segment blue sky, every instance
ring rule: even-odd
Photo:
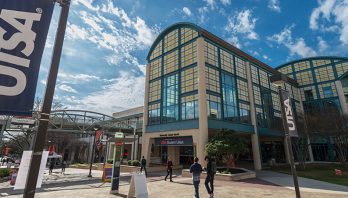
[[[195,23],[269,65],[274,67],[289,61],[307,57],[324,55],[343,56],[348,57],[348,0],[313,0],[309,1],[297,0],[185,0],[166,1],[162,0],[125,0],[121,1],[99,0],[72,0],[63,51],[54,99],[70,109],[79,109],[95,111],[107,114],[143,105],[144,86],[146,57],[149,49],[158,34],[167,27],[177,22],[186,21]],[[41,65],[36,96],[42,98],[44,91],[60,9],[56,6],[47,41]]]

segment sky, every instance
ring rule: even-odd
[[[65,108],[93,111],[109,115],[116,112],[144,105],[144,97],[146,57],[153,42],[159,33],[172,24],[179,22],[192,22],[216,35],[272,67],[276,67],[290,61],[313,56],[348,56],[348,0],[211,0],[120,0],[116,1],[106,0],[72,0],[55,92],[54,100],[63,104]],[[60,7],[56,5],[54,12],[40,68],[36,97],[43,98],[45,88],[59,16]]]

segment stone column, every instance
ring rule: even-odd
[[[348,115],[348,108],[344,94],[344,93],[341,81],[335,81],[336,88],[338,97],[340,102],[340,105],[342,109],[342,112],[346,115]]]
[[[250,104],[250,107],[251,121],[254,128],[254,132],[251,136],[252,150],[253,154],[254,168],[256,170],[261,170],[262,168],[260,150],[259,139],[257,126],[256,117],[256,112],[254,102],[252,85],[251,68],[249,62],[246,62],[246,71],[248,83],[248,92]]]
[[[144,156],[148,162],[149,164],[150,162],[150,151],[148,147],[149,147],[150,142],[150,138],[147,137],[146,128],[146,127],[148,124],[148,105],[149,89],[150,71],[150,66],[151,65],[147,64],[146,69],[145,92],[144,105],[143,119],[142,136],[142,142],[141,157]]]
[[[206,166],[206,162],[204,160],[205,155],[204,150],[205,146],[208,141],[208,123],[207,112],[206,91],[205,66],[204,47],[204,41],[203,37],[199,37],[197,40],[197,56],[198,78],[198,90],[199,112],[199,129],[198,140],[196,145],[197,157],[199,158],[200,162],[203,166]]]

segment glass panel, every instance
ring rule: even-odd
[[[322,82],[326,81],[333,80],[335,79],[332,67],[331,65],[328,66],[315,69],[315,73],[317,82]]]
[[[247,79],[246,74],[246,62],[243,60],[237,57],[235,57],[236,69],[237,74],[239,77],[243,77],[241,78]]]
[[[164,78],[163,93],[163,118],[162,116],[163,123],[171,122],[179,120],[178,115],[178,88],[178,74],[175,74]]]
[[[259,80],[258,69],[256,66],[252,65],[251,66],[252,81],[254,83],[259,84]]]
[[[181,93],[184,93],[199,89],[198,88],[198,71],[197,66],[186,69],[181,72]]]
[[[242,123],[249,124],[251,123],[250,112],[250,106],[249,104],[239,103],[240,115],[240,122]]]
[[[161,97],[161,80],[157,80],[157,81],[150,82],[149,85],[149,102],[155,101],[160,99]]]
[[[331,82],[333,83],[327,83],[318,85],[320,96],[320,98],[327,98],[337,96],[337,92],[335,83]]]
[[[194,30],[193,30],[190,28],[181,28],[181,44],[183,44],[193,39],[194,38],[196,38],[198,36],[198,32]]]
[[[181,66],[182,68],[190,65],[197,62],[197,43],[196,41],[182,47],[181,50]]]
[[[161,55],[162,53],[162,40],[160,41],[159,42],[153,51],[150,57],[150,61],[151,60]]]
[[[348,62],[343,62],[345,63],[336,64],[336,69],[338,77],[341,77],[344,73],[348,72]]]
[[[182,120],[194,119],[199,117],[198,99],[198,94],[194,94],[194,95],[185,96],[181,98],[181,103],[182,107],[181,112],[182,110]]]
[[[208,94],[207,95],[207,113],[209,118],[220,119],[221,117],[221,106],[220,97]]]
[[[303,62],[299,62],[294,64],[294,67],[295,71],[299,71],[307,69],[311,68],[310,67],[310,63],[309,61],[305,61]]]
[[[178,70],[178,50],[176,50],[164,56],[164,74],[167,74],[172,72]]]
[[[148,118],[149,116],[149,124],[156,124],[160,123],[160,103],[155,104],[149,105]]]
[[[233,76],[228,74],[222,73],[222,77],[223,95],[224,117],[225,120],[233,121],[237,121],[238,119],[237,105],[236,90],[235,80]]]
[[[155,60],[150,63],[150,80],[154,79],[160,76],[161,74],[162,67],[161,69],[162,62],[162,59],[160,58],[156,60]]]
[[[280,72],[284,74],[288,74],[294,72],[292,70],[292,66],[290,65],[286,66],[285,66],[279,69],[278,68],[279,72]]]
[[[218,67],[218,48],[212,44],[208,42],[204,42],[205,46],[205,62],[210,64],[211,65]]]
[[[206,84],[207,90],[213,91],[219,93],[220,93],[220,86],[219,71],[210,67],[206,66],[205,74],[206,76]]]
[[[248,88],[247,82],[240,79],[237,80],[238,90],[238,97],[240,100],[249,101]]]
[[[221,67],[224,70],[230,73],[234,73],[234,66],[233,55],[221,49],[220,51]]]
[[[164,52],[170,51],[171,50],[178,46],[178,30],[176,30],[178,29],[174,30],[166,35],[164,39]]]
[[[331,61],[329,60],[313,60],[312,62],[314,67],[316,67],[326,65],[331,63]]]
[[[313,83],[313,79],[312,72],[310,71],[306,71],[302,72],[296,73],[297,82],[301,85],[306,85],[311,84]]]
[[[270,82],[269,84],[268,74],[262,70],[259,70],[260,81],[260,85],[264,87],[269,88]]]

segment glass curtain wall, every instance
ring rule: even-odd
[[[163,105],[162,103],[163,109],[163,113],[162,115],[163,123],[173,122],[179,120],[179,112],[178,97],[179,93],[178,82],[178,74],[174,74],[164,78],[163,91]]]

